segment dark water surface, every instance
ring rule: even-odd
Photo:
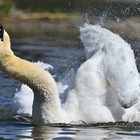
[[[121,140],[119,139],[128,140],[138,140],[140,135],[140,131],[136,129],[128,129],[105,127],[104,128],[100,127],[99,128],[93,127],[59,127],[41,126],[33,126],[29,124],[15,123],[0,122],[0,139],[4,139],[11,140],[16,139],[31,140],[35,139],[44,140],[52,140],[50,139],[57,140],[74,140],[72,139],[79,140],[103,140],[107,139],[114,140]]]

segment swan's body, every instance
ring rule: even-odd
[[[85,82],[82,86],[80,83],[79,91],[83,87],[87,89],[87,90],[92,89],[94,97],[93,96],[94,100],[100,100],[101,105],[109,109],[115,121],[119,121],[121,120],[128,121],[129,119],[135,121],[136,117],[131,118],[136,113],[129,115],[128,111],[129,109],[124,110],[123,106],[127,107],[131,107],[132,105],[136,103],[140,95],[140,79],[138,71],[135,62],[134,54],[129,44],[127,43],[121,38],[117,35],[114,34],[106,29],[102,28],[99,26],[94,26],[85,24],[84,28],[81,28],[81,38],[84,44],[87,58],[88,58],[87,62],[84,63],[78,71],[78,79],[77,84],[79,84],[81,80]],[[83,69],[82,68],[83,66],[88,71],[87,75]],[[86,85],[89,85],[93,87],[83,86],[88,82],[90,82]],[[88,80],[83,80],[88,78],[89,76]],[[94,83],[92,84],[94,85],[90,84],[89,83]],[[82,91],[78,92],[81,93]],[[109,117],[108,120],[110,119]]]
[[[140,92],[139,83],[140,85],[140,80],[138,71],[135,62],[134,54],[129,44],[124,41],[123,39],[104,28],[102,28],[99,26],[85,25],[85,28],[81,28],[82,36],[81,34],[81,39],[83,40],[86,52],[87,58],[92,57],[89,59],[95,60],[96,58],[95,54],[99,54],[99,56],[103,58],[102,59],[99,63],[98,65],[101,67],[105,77],[105,79],[113,90],[115,91],[121,102],[123,104],[127,106],[131,106],[139,96]]]
[[[32,63],[15,56],[10,48],[10,39],[7,33],[4,30],[4,40],[0,42],[0,65],[4,71],[13,77],[21,81],[29,86],[33,90],[34,94],[34,98],[32,110],[33,121],[38,124],[55,123],[63,122],[68,123],[81,120],[88,123],[95,122],[105,122],[121,120],[123,115],[123,120],[127,119],[134,115],[124,115],[126,114],[131,114],[121,106],[131,107],[137,100],[139,96],[140,92],[139,86],[140,82],[139,75],[136,66],[133,52],[128,44],[120,38],[120,37],[105,29],[97,26],[88,25],[86,24],[81,30],[81,38],[84,43],[85,47],[86,55],[88,60],[83,63],[78,70],[75,79],[75,85],[74,89],[69,92],[68,98],[65,104],[61,105],[58,91],[57,86],[52,76],[48,72],[44,70]]]

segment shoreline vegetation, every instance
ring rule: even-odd
[[[126,0],[116,2],[112,0],[106,0],[108,1],[100,0],[87,0],[86,2],[81,0],[76,1],[74,0],[42,0],[38,1],[34,0],[26,0],[22,1],[16,0],[0,0],[0,20],[10,34],[17,37],[26,36],[31,36],[43,34],[51,35],[55,37],[57,36],[62,37],[74,38],[79,36],[79,27],[83,25],[87,21],[92,24],[98,24],[98,23],[125,38],[132,39],[140,39],[140,21],[139,10],[140,2],[135,3],[134,1],[124,1]]]
[[[38,13],[32,12],[34,13],[24,13],[12,14],[4,16],[2,16],[1,15],[0,20],[8,21],[19,20],[66,20],[64,21],[75,19],[73,18],[78,18],[78,15],[80,14],[72,13],[52,13],[48,12]]]
[[[13,35],[17,36],[32,35],[36,35],[41,33],[46,34],[48,33],[49,35],[51,34],[55,36],[65,36],[65,34],[67,34],[71,36],[79,35],[78,30],[78,28],[86,22],[86,19],[81,16],[83,15],[72,13],[23,13],[25,14],[13,15],[12,15],[0,17],[0,19],[5,26],[8,31]],[[99,17],[90,17],[91,21],[89,20],[90,23],[96,24],[98,23],[111,30],[116,33],[125,38],[132,39],[140,39],[140,17],[136,16],[137,17],[128,17],[123,20],[118,21],[108,20],[101,21]]]
[[[72,13],[56,13],[45,12],[41,13],[25,13],[13,15],[8,15],[0,17],[0,20],[10,34],[16,36],[14,37],[27,36],[34,36],[42,34],[46,34],[54,36],[63,36],[67,35],[68,36],[73,34],[78,31],[76,30],[79,29],[75,26],[78,25],[79,25],[81,19],[80,18],[80,14]]]

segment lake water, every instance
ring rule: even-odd
[[[9,140],[16,139],[21,139],[25,140],[32,139],[37,139],[41,140],[45,139],[64,140],[70,140],[74,139],[81,140],[103,140],[107,139],[114,140],[120,139],[125,140],[135,140],[140,139],[139,136],[140,136],[139,125],[132,124],[132,127],[128,126],[122,127],[115,125],[116,126],[110,125],[112,126],[104,125],[105,126],[99,125],[95,127],[91,126],[86,127],[80,126],[65,126],[61,125],[53,126],[34,126],[29,123],[21,122],[22,118],[20,121],[15,121],[12,116],[13,116],[12,107],[12,98],[14,97],[14,93],[20,88],[21,83],[11,78],[2,72],[0,72],[0,139],[5,139]],[[58,81],[67,78],[66,75],[70,77],[68,74],[70,70],[74,72],[85,59],[84,50],[82,44],[78,38],[69,38],[68,36],[62,35],[61,36],[57,35],[55,37],[47,35],[40,34],[36,36],[30,36],[18,37],[12,38],[12,48],[16,55],[28,60],[36,62],[39,61],[50,64],[55,68],[49,72],[53,74],[57,74],[54,80]],[[140,63],[139,65],[140,55],[139,40],[134,40],[131,44],[135,52],[137,63],[138,68],[140,71]]]
[[[140,132],[138,128],[126,128],[108,127],[69,127],[58,127],[40,126],[31,126],[33,125],[23,123],[1,122],[0,125],[0,139],[9,140],[15,139],[28,140],[38,139],[41,140],[84,140],[103,140],[107,139],[114,140],[121,140],[119,139],[126,140],[139,140]]]

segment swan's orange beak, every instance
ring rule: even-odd
[[[2,42],[4,39],[4,29],[2,24],[0,24],[0,38]]]

